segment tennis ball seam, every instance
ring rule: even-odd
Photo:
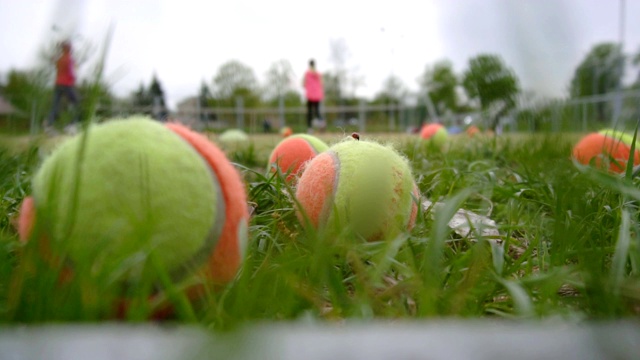
[[[203,135],[192,131],[179,123],[169,123],[168,126],[187,140],[207,162],[210,168],[217,176],[219,185],[223,188],[223,201],[227,204],[225,221],[223,225],[221,237],[209,260],[205,269],[207,273],[214,281],[223,283],[229,281],[236,275],[242,261],[247,244],[247,233],[244,228],[248,226],[248,220],[249,216],[246,204],[246,194],[241,175],[221,150],[214,145]],[[236,222],[245,224],[239,227]]]
[[[183,264],[171,274],[172,278],[176,280],[183,278],[193,270],[206,264],[208,259],[216,247],[222,234],[224,224],[226,220],[226,212],[227,204],[220,183],[218,176],[208,163],[194,146],[193,144],[171,128],[167,127],[168,129],[198,155],[204,166],[208,171],[211,177],[213,187],[216,194],[216,200],[215,204],[216,208],[215,217],[202,247],[195,251],[191,258],[187,259]]]
[[[390,146],[386,146],[375,142],[359,142],[352,139],[347,140],[337,144],[312,160],[300,179],[296,193],[302,207],[302,212],[311,214],[311,224],[318,228],[324,227],[331,233],[349,228],[349,232],[371,241],[394,237],[400,232],[410,229],[414,224],[417,208],[415,201],[416,185],[407,159]]]

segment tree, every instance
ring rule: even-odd
[[[79,110],[80,112],[80,119],[88,119],[92,116],[107,118],[112,116],[112,108],[116,103],[117,101],[113,95],[109,86],[105,81],[96,82],[83,79],[77,87],[78,94],[80,98]],[[96,105],[95,112],[91,105],[94,100]]]
[[[434,64],[433,67],[427,67],[423,75],[418,80],[421,89],[421,93],[429,95],[438,113],[443,114],[447,111],[455,112],[459,111],[458,100],[456,89],[459,84],[458,78],[454,72],[452,63],[447,60],[443,60]]]
[[[150,110],[149,110],[152,105],[152,101],[148,92],[143,83],[141,82],[137,90],[132,93],[132,101],[133,105],[136,110],[145,114],[150,114]]]
[[[340,103],[341,94],[340,85],[340,81],[339,76],[331,72],[326,72],[322,74],[324,89],[324,104],[327,106],[334,106]]]
[[[398,76],[394,75],[389,75],[383,83],[383,87],[381,91],[376,95],[374,99],[374,103],[390,103],[397,104],[407,95],[408,91],[406,86]]]
[[[155,119],[160,120],[165,120],[168,114],[165,99],[165,95],[162,87],[155,73],[154,75],[148,91],[148,95],[151,101],[152,109],[152,113]]]
[[[347,106],[357,104],[359,100],[356,97],[356,89],[364,83],[364,77],[357,75],[356,67],[348,67],[348,61],[351,56],[349,49],[344,38],[339,38],[330,40],[330,61],[333,65],[333,70],[327,71],[323,77],[325,88],[325,104],[330,105]],[[338,118],[344,119],[352,116],[354,114],[346,114],[341,112],[337,113]]]
[[[291,92],[295,92],[294,83],[295,82],[293,69],[289,61],[283,59],[276,62],[272,63],[266,74],[266,83],[264,87],[263,94],[265,98],[268,102],[275,103],[282,97]]]
[[[259,104],[258,83],[255,75],[252,69],[246,65],[236,60],[231,60],[222,65],[219,69],[213,80],[214,97],[216,98],[216,105],[224,107],[235,107],[237,97],[242,97],[244,106],[250,108],[255,107]]]
[[[19,116],[26,119],[31,115],[39,119],[47,115],[50,105],[51,97],[49,81],[50,76],[42,69],[27,70],[27,71],[13,69],[8,72],[6,83],[2,88],[2,93],[6,100],[14,106],[19,112]]]
[[[519,82],[514,72],[504,64],[499,56],[488,54],[481,54],[469,60],[469,67],[463,76],[463,85],[469,97],[478,101],[481,109],[492,114],[490,119],[489,128],[495,130],[501,117],[515,106],[517,97],[520,91]]]
[[[579,65],[576,69],[570,87],[570,92],[572,97],[580,97],[604,94],[616,90],[621,83],[622,79],[623,69],[620,61],[624,59],[619,45],[614,43],[601,43],[594,46]]]
[[[262,92],[264,99],[269,106],[278,108],[278,126],[283,127],[287,122],[295,119],[295,115],[291,114],[287,115],[284,108],[291,107],[298,107],[302,105],[301,97],[299,92],[295,88],[296,78],[292,66],[288,60],[282,59],[271,64],[266,74],[266,81]],[[270,124],[271,120],[268,115],[265,121]]]
[[[35,85],[32,81],[31,76],[29,72],[12,69],[8,73],[6,82],[2,87],[2,93],[9,103],[10,103],[17,109],[26,114],[30,112],[32,100],[35,90]]]
[[[199,89],[197,101],[198,101],[199,109],[200,113],[198,115],[201,121],[215,120],[215,115],[204,109],[209,107],[211,98],[211,92],[205,81],[203,80]]]
[[[304,105],[299,92],[294,90],[289,90],[282,95],[282,102],[285,108],[294,108],[299,107]],[[265,103],[270,107],[280,107],[280,98],[272,98]]]
[[[382,88],[374,97],[372,104],[388,105],[386,117],[389,122],[389,128],[392,129],[395,127],[395,120],[400,117],[400,109],[398,106],[407,95],[408,94],[408,90],[406,86],[398,76],[391,74],[384,80]],[[381,113],[376,116],[370,116],[374,122],[382,120],[385,116]]]
[[[332,77],[338,102],[339,103],[342,96],[346,93],[347,79],[346,61],[350,55],[348,48],[344,39],[340,38],[331,40],[330,45],[330,57],[334,67]]]
[[[621,84],[624,68],[623,56],[620,46],[614,43],[601,43],[593,46],[592,48],[576,69],[570,85],[570,93],[573,98],[605,94],[617,90]],[[596,105],[597,117],[599,121],[604,121],[606,117],[606,102],[598,102]]]
[[[148,89],[142,81],[137,90],[131,94],[133,104],[135,111],[145,114],[153,116],[155,119],[162,120],[166,119],[168,112],[166,106],[164,91],[160,82],[155,74],[154,74],[149,88]]]

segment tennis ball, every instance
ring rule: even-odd
[[[480,129],[476,126],[474,125],[472,125],[468,127],[465,132],[470,137],[474,137],[475,135],[480,133]]]
[[[240,176],[221,151],[203,136],[175,123],[164,125],[147,118],[135,117],[90,126],[86,133],[77,135],[60,145],[43,163],[33,178],[33,194],[23,202],[18,226],[21,239],[26,240],[33,234],[38,241],[45,242],[52,256],[64,256],[74,268],[95,272],[95,276],[122,273],[125,281],[134,272],[156,282],[158,275],[155,270],[159,264],[175,281],[200,271],[216,284],[229,281],[238,270],[247,239],[248,214],[244,186]]]
[[[408,161],[393,149],[374,142],[362,141],[350,138],[331,147],[311,160],[306,166],[297,184],[296,196],[301,208],[297,216],[305,222],[305,214],[313,227],[333,231],[338,231],[346,227],[368,241],[382,240],[396,237],[400,233],[411,229],[415,223],[417,213],[418,189],[413,178]]]
[[[219,135],[218,140],[222,146],[228,150],[236,150],[241,149],[246,146],[249,142],[249,138],[247,134],[243,130],[237,129],[228,129],[223,132]]]
[[[446,128],[442,124],[436,123],[430,123],[423,126],[420,133],[420,137],[425,140],[427,140],[429,144],[432,144],[441,149],[445,144],[448,138],[448,133]]]
[[[630,146],[633,142],[633,135],[612,129],[604,129],[600,131],[599,132],[599,133],[609,137],[615,138],[620,140],[624,143]],[[640,148],[637,144],[635,148]],[[640,141],[640,138],[636,139]]]
[[[279,171],[283,174],[287,174],[286,181],[292,181],[298,176],[304,164],[313,158],[318,154],[328,149],[328,146],[321,140],[315,136],[304,134],[296,134],[288,137],[278,143],[271,153],[269,159],[269,166],[270,172]]]
[[[282,128],[281,127],[280,134],[285,138],[292,135],[293,133],[292,129],[290,127],[286,126]]]
[[[625,172],[626,165],[631,155],[631,145],[634,139],[631,135],[610,129],[605,129],[599,132],[587,134],[573,147],[573,158],[585,165],[589,164],[593,161],[596,167],[601,168],[608,168],[610,172],[621,173]],[[636,145],[634,153],[633,166],[640,165],[640,146]]]

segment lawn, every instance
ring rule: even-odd
[[[118,319],[132,322],[146,321],[168,305],[175,310],[162,318],[180,323],[197,323],[218,331],[253,322],[304,319],[323,322],[340,322],[346,320],[390,320],[440,318],[540,319],[559,318],[575,323],[596,319],[620,319],[640,314],[640,241],[637,180],[632,174],[613,175],[573,164],[571,150],[581,134],[510,134],[498,136],[452,136],[444,151],[429,148],[414,134],[361,134],[361,139],[390,143],[409,160],[422,199],[445,204],[436,211],[431,207],[420,208],[415,228],[397,238],[368,243],[355,238],[333,237],[305,229],[296,216],[293,188],[266,172],[269,153],[281,138],[277,135],[251,135],[249,143],[224,150],[244,178],[252,212],[249,231],[249,247],[237,278],[225,286],[206,287],[205,296],[190,302],[181,290],[199,279],[191,279],[174,284],[149,284],[142,279],[122,283],[110,278],[79,274],[68,281],[59,281],[66,265],[42,258],[37,242],[19,243],[14,225],[20,202],[31,190],[30,180],[42,160],[63,138],[0,137],[0,319],[3,323],[90,322]],[[448,222],[460,208],[494,220],[500,233],[499,239],[488,239],[474,233],[463,237],[450,230]],[[331,146],[350,134],[330,133],[318,135]],[[129,305],[125,312],[117,305],[124,295]]]

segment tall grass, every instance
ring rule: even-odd
[[[0,187],[2,198],[0,214],[0,318],[3,322],[96,321],[117,318],[130,321],[144,321],[171,304],[175,310],[167,318],[180,322],[196,322],[215,329],[228,329],[249,321],[304,319],[308,321],[337,321],[361,319],[420,319],[440,317],[528,319],[557,317],[573,321],[631,316],[640,313],[640,256],[638,216],[638,180],[630,174],[614,175],[575,165],[569,157],[576,137],[559,134],[454,138],[444,152],[425,147],[416,139],[407,137],[396,146],[409,159],[423,198],[444,203],[439,209],[421,208],[416,226],[410,232],[383,242],[365,242],[338,231],[308,230],[297,217],[294,189],[279,177],[266,171],[267,154],[250,147],[229,153],[246,180],[252,214],[249,247],[241,271],[233,282],[223,287],[208,287],[198,301],[188,301],[182,289],[201,280],[195,277],[175,284],[166,276],[160,285],[136,278],[124,284],[107,277],[92,277],[89,270],[63,281],[68,264],[44,258],[37,242],[19,243],[12,223],[19,203],[30,190],[29,180],[38,163],[37,146],[16,154],[0,150]],[[464,238],[452,232],[447,223],[460,207],[489,217],[497,223],[502,237],[497,242],[482,238]],[[127,308],[114,306],[127,298]]]

